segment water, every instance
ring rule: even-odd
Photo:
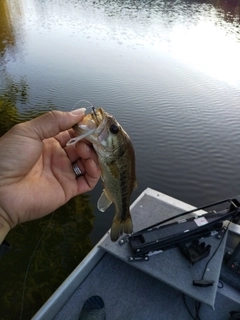
[[[234,1],[82,1],[49,1],[31,0],[25,1],[3,0],[0,5],[0,90],[1,134],[16,123],[34,117],[51,109],[71,110],[78,100],[87,99],[96,107],[101,107],[114,115],[130,135],[136,152],[138,188],[133,195],[133,201],[147,186],[191,204],[198,206],[239,194],[240,115],[239,111],[240,91],[240,1]],[[64,270],[54,283],[46,289],[47,294],[40,294],[39,283],[44,283],[45,275],[38,273],[37,280],[27,285],[24,311],[27,317],[35,311],[90,249],[110,227],[114,213],[113,207],[104,213],[99,212],[95,205],[102,188],[100,182],[87,198],[80,198],[60,209],[50,226],[51,248],[59,247],[59,238],[65,234],[63,245],[66,250],[49,253],[43,243],[43,249],[35,259],[41,265],[48,255],[50,263],[57,256],[64,261],[53,266],[53,270]],[[16,240],[20,233],[22,242],[28,233],[34,247],[42,231],[37,222],[30,227],[40,231],[35,238],[27,223],[9,235],[14,247],[10,257],[3,260],[15,267],[16,255],[25,246]],[[15,278],[21,288],[25,270],[33,249],[31,248],[21,264],[21,275],[16,273]],[[16,304],[20,297],[16,297],[4,287],[3,294],[8,297],[6,305],[12,301]],[[68,253],[76,250],[81,252],[72,263]],[[87,208],[89,216],[84,218],[82,207]],[[13,277],[7,266],[4,271]],[[79,224],[77,229],[74,224],[75,218]],[[57,231],[53,228],[52,223],[57,224]],[[31,301],[31,289],[35,294]],[[69,237],[76,232],[76,238]],[[79,233],[85,235],[79,240]],[[64,262],[67,256],[69,265]],[[72,220],[69,225],[69,214]],[[47,220],[41,223],[46,226]],[[76,211],[80,212],[76,219]]]

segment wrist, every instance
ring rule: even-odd
[[[9,223],[6,221],[0,216],[0,243],[1,245],[3,241],[10,230],[11,229]]]

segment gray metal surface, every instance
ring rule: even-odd
[[[80,285],[53,320],[60,320],[65,319],[78,320],[81,309],[86,299],[93,295],[98,295],[102,297],[104,301],[107,315],[106,320],[171,320],[175,319],[188,320],[192,319],[188,312],[183,300],[183,294],[178,290],[176,290],[162,282],[117,258],[110,254],[106,253],[90,274]],[[215,310],[205,304],[202,304],[199,315],[201,320],[227,320],[229,317],[229,311],[238,309],[239,301],[239,293],[231,289],[230,291],[225,283],[223,288],[218,290],[215,306]],[[185,300],[192,314],[195,316],[194,300],[186,295]]]
[[[128,246],[121,247],[118,243],[111,243],[107,233],[99,243],[73,272],[32,319],[37,320],[59,320],[66,319],[77,320],[85,300],[92,295],[99,295],[104,299],[107,315],[107,320],[120,320],[124,319],[135,320],[144,320],[149,319],[153,320],[192,319],[184,305],[182,292],[186,292],[186,302],[193,315],[195,314],[194,305],[194,300],[189,293],[189,278],[185,278],[186,270],[189,277],[201,276],[202,268],[206,261],[202,264],[196,264],[196,270],[187,262],[183,263],[183,259],[175,248],[153,257],[149,262],[142,263],[147,270],[141,270],[140,264],[129,264],[127,258],[130,252]],[[163,219],[165,215],[173,214],[193,209],[193,207],[150,189],[146,189],[132,205],[131,209],[133,216],[135,231]],[[216,285],[202,295],[201,290],[205,288],[199,288],[200,295],[205,297],[210,296],[212,302],[202,304],[199,315],[202,320],[228,320],[230,310],[240,310],[240,293],[225,282],[223,288],[217,290]],[[216,258],[217,262],[209,265],[209,276],[217,281],[221,265],[222,247]],[[182,287],[170,284],[166,279],[170,276],[178,281]],[[156,276],[151,269],[160,269],[162,274]],[[207,305],[213,305],[216,293],[215,310]],[[163,281],[158,279],[164,277]],[[215,276],[212,271],[216,272]]]
[[[129,258],[132,254],[130,247],[127,242],[122,246],[117,243],[113,243],[108,236],[101,244],[101,247],[118,258],[161,281],[187,295],[214,308],[214,306],[218,283],[226,240],[226,234],[224,238],[221,242],[215,237],[204,238],[204,242],[211,245],[211,249],[210,256],[193,265],[189,263],[185,257],[183,257],[178,248],[169,249],[159,254],[150,257],[150,261],[133,262],[129,262]],[[183,211],[174,205],[171,204],[151,195],[145,194],[132,209],[131,212],[136,231],[151,225]],[[214,285],[207,287],[197,287],[192,284],[193,280],[198,280],[202,278],[205,267],[211,257],[212,258],[204,275],[204,279],[214,281]]]

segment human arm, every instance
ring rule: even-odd
[[[0,138],[0,244],[2,242],[9,230],[18,224],[23,222],[40,218],[50,213],[65,203],[71,198],[79,194],[84,193],[93,189],[100,177],[100,170],[97,163],[97,155],[91,146],[81,141],[74,146],[65,147],[68,140],[73,137],[74,133],[71,127],[82,120],[85,112],[80,109],[73,112],[64,112],[56,111],[50,112],[30,121],[16,125]],[[72,168],[72,163],[76,161],[83,174],[77,180]]]

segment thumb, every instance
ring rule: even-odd
[[[26,128],[29,129],[30,135],[27,135],[32,138],[37,138],[43,140],[54,136],[58,134],[63,131],[70,129],[73,125],[79,122],[83,119],[85,112],[86,108],[81,108],[75,110],[71,112],[65,112],[53,110],[43,115],[36,118],[25,123]]]

